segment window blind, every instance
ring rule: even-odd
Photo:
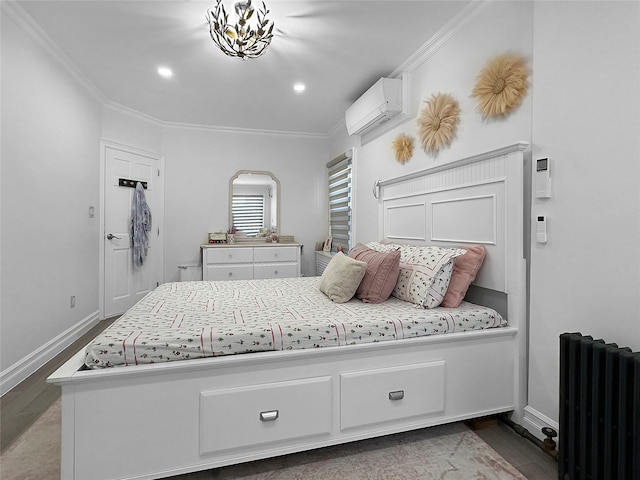
[[[334,250],[341,244],[346,253],[351,247],[352,187],[352,165],[351,158],[343,154],[327,163],[329,196],[329,216],[330,230],[332,238],[332,249]]]
[[[233,195],[232,204],[232,225],[239,231],[244,232],[248,236],[256,236],[260,229],[264,227],[264,221],[265,199],[263,195]]]

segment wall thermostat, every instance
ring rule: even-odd
[[[535,194],[537,198],[551,198],[550,171],[550,158],[543,158],[536,160],[536,169],[535,190]]]

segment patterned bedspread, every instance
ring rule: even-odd
[[[359,344],[402,339],[429,335],[506,326],[506,322],[495,310],[465,302],[455,309],[446,308],[424,309],[392,297],[380,304],[368,304],[355,299],[343,304],[334,303],[318,290],[319,276],[281,279],[166,283],[152,291],[101,334],[87,347],[85,363],[90,368],[99,368],[143,364],[264,351],[300,349]]]

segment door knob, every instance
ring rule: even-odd
[[[115,238],[115,239],[119,239],[121,238],[110,233],[108,234],[107,234],[106,238],[109,240],[111,240]]]

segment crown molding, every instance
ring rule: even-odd
[[[432,56],[452,37],[496,0],[474,0],[468,5],[452,19],[448,22],[404,62],[391,73],[390,77],[397,78],[404,72],[412,72],[416,70]]]
[[[103,103],[107,103],[107,98],[104,94],[90,79],[86,74],[79,69],[76,65],[35,21],[25,11],[15,0],[3,0],[0,2],[2,12],[17,23],[19,27],[33,39],[49,56],[66,70],[68,74],[81,84],[84,88],[98,100]]]
[[[313,138],[328,138],[328,134],[319,134],[307,132],[301,132],[266,130],[239,128],[210,125],[203,125],[164,121],[145,113],[110,100],[89,78],[62,50],[51,38],[15,0],[0,0],[2,13],[15,21],[21,29],[31,37],[49,56],[66,70],[68,74],[76,80],[106,108],[115,110],[162,127],[207,130],[221,132],[225,132],[291,136]]]
[[[106,100],[104,103],[104,109],[110,109],[118,111],[125,114],[154,124],[157,126],[163,126],[163,121],[155,117],[135,109],[129,107],[111,100]]]
[[[230,133],[274,135],[314,138],[328,138],[328,134],[322,134],[307,132],[279,131],[275,130],[256,129],[222,126],[165,121],[113,101],[105,101],[104,108],[111,109],[156,125],[156,126],[169,128],[221,132]]]
[[[328,138],[336,134],[344,125],[344,119],[339,120],[328,132],[322,133],[283,131],[185,123],[164,121],[142,112],[110,100],[72,60],[67,56],[38,24],[33,20],[15,0],[0,0],[1,10],[11,18],[47,53],[56,61],[106,108],[111,108],[163,127],[214,131],[219,132],[250,134],[275,135],[312,138]],[[421,47],[388,76],[397,78],[405,73],[409,74],[417,69],[433,55],[454,35],[496,0],[474,0],[444,26]]]
[[[255,129],[236,127],[209,125],[204,125],[174,122],[169,122],[161,121],[161,126],[169,128],[174,128],[211,131],[228,133],[251,134],[255,134],[259,135],[301,137],[306,138],[327,139],[329,134],[306,132],[285,131],[261,129]]]

